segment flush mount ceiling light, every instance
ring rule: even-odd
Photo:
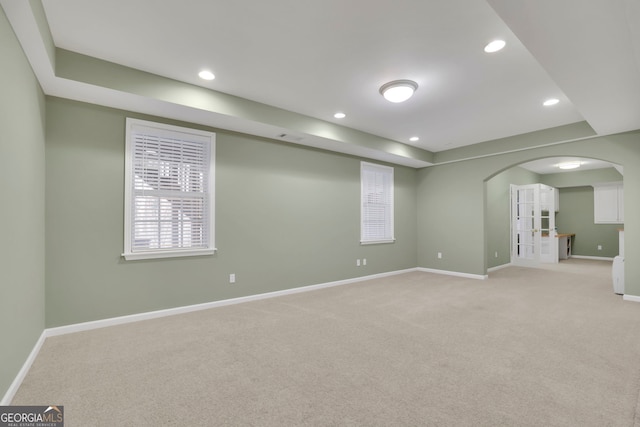
[[[346,117],[346,114],[342,112],[336,112],[334,115],[335,118],[341,119]]]
[[[578,161],[569,161],[567,162],[563,162],[558,164],[557,167],[564,170],[575,169],[580,167],[582,162]]]
[[[504,48],[506,44],[507,43],[503,40],[494,40],[485,46],[484,51],[487,53],[493,53],[498,51]]]
[[[555,98],[550,98],[543,102],[543,105],[546,106],[550,106],[555,105],[559,103],[559,99]]]
[[[383,96],[387,100],[394,103],[398,103],[403,102],[409,99],[414,93],[417,90],[418,86],[416,82],[409,80],[398,80],[387,83],[380,87],[380,92]]]
[[[414,142],[420,141],[419,140],[420,138],[416,136],[414,136],[410,138],[409,141]]]
[[[207,70],[203,70],[198,73],[198,75],[201,79],[206,80],[211,80],[215,79],[215,76],[212,72]]]

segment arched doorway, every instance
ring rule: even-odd
[[[594,185],[603,183],[623,181],[624,172],[621,166],[607,161],[585,157],[555,156],[556,157],[537,158],[507,167],[491,176],[485,183],[486,210],[485,225],[486,264],[488,271],[510,265],[512,252],[510,196],[509,188],[510,184],[528,184],[541,183],[557,188],[560,194],[558,211],[555,216],[557,229],[560,234],[575,235],[570,237],[569,244],[573,244],[572,256],[601,259],[612,259],[619,253],[618,230],[623,224],[594,224]],[[566,162],[577,162],[581,165],[574,169],[561,169],[557,166]]]

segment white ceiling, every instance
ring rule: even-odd
[[[636,0],[404,0],[372,2],[368,0],[327,0],[311,2],[296,0],[192,0],[170,1],[144,0],[42,0],[54,44],[60,48],[305,115],[434,152],[586,120],[598,135],[640,129],[640,2]],[[382,84],[395,79],[412,79],[420,85],[414,97],[401,105],[385,101],[377,91]],[[500,37],[508,43],[502,51],[489,55],[482,50],[486,43]],[[6,12],[24,47],[27,37],[21,35],[19,13]],[[208,83],[196,76],[205,67],[216,73],[216,79]],[[70,82],[64,81],[48,90],[58,96],[64,96]],[[543,107],[541,102],[550,97],[561,99],[554,107]],[[7,11],[23,0],[0,0]],[[340,120],[332,117],[339,110],[348,115]],[[39,66],[33,54],[28,54],[33,67]],[[416,144],[408,141],[413,135],[421,138]],[[116,93],[108,96],[121,96],[125,105],[126,94]],[[252,123],[246,122],[246,131],[251,132]],[[241,118],[233,125],[242,129]]]

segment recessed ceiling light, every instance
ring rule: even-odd
[[[414,142],[420,141],[419,140],[420,138],[416,136],[412,137],[409,140],[409,141]]]
[[[559,99],[555,98],[550,98],[543,102],[543,105],[546,106],[551,106],[559,103]]]
[[[573,169],[579,168],[581,166],[581,162],[579,161],[567,161],[569,162],[564,162],[557,164],[557,167],[564,170]]]
[[[498,51],[504,48],[506,44],[507,43],[503,40],[499,40],[499,39],[491,42],[485,46],[484,51],[487,53],[493,53]]]
[[[389,101],[395,103],[403,102],[411,98],[418,87],[416,82],[409,80],[397,80],[385,84],[381,86],[379,92]]]
[[[206,80],[211,80],[215,79],[215,75],[210,71],[206,70],[202,70],[204,71],[200,71],[198,75],[201,79]]]
[[[345,118],[346,116],[346,114],[342,112],[338,112],[334,114],[334,117],[340,119]]]

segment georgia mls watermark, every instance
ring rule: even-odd
[[[0,406],[0,427],[64,427],[64,406]]]

